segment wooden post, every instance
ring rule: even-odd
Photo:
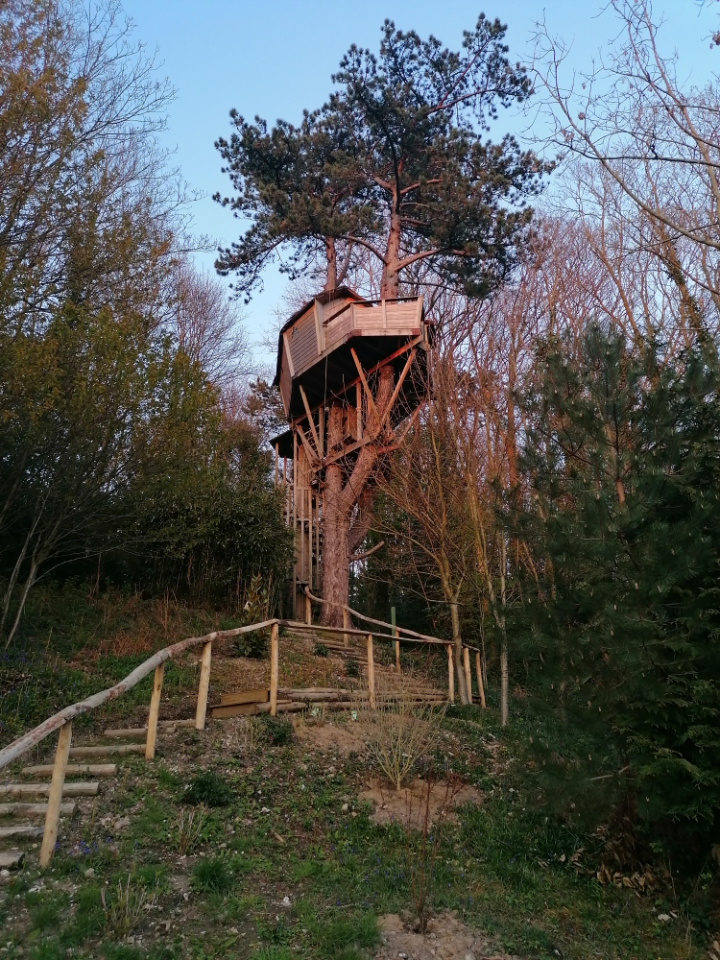
[[[57,839],[58,827],[64,784],[72,736],[72,722],[68,721],[60,728],[46,814],[44,832],[40,855],[40,867],[47,867],[53,855]]]
[[[312,606],[308,588],[306,588],[305,593],[305,603],[306,621],[308,625],[312,625]]]
[[[374,710],[376,706],[375,695],[375,679],[374,670],[373,647],[373,637],[370,633],[367,637],[367,665],[368,689],[370,708]]]
[[[153,688],[149,713],[145,755],[146,760],[153,760],[155,753],[157,732],[161,695],[164,672],[164,663],[162,663],[155,668]]]
[[[396,639],[394,644],[395,650],[396,669],[397,673],[401,673],[400,658],[400,645],[399,640]],[[393,636],[397,637],[396,620],[396,609],[393,605],[391,608],[391,616],[392,632]]]
[[[201,663],[201,668],[196,713],[195,728],[202,731],[205,727],[211,665],[212,641],[203,644]]]
[[[454,703],[455,699],[454,686],[454,674],[452,644],[446,644],[446,649],[448,661],[448,698],[450,703]]]
[[[486,710],[486,705],[484,687],[482,676],[480,657],[480,653],[476,650],[475,655],[475,661],[476,673],[481,709]]]
[[[276,622],[271,628],[270,670],[270,715],[274,717],[277,713],[277,699],[279,672],[279,627]]]
[[[469,649],[465,646],[463,649],[463,662],[468,702],[472,705],[472,680],[470,662]]]
[[[349,615],[346,609],[343,609],[343,626],[346,631],[349,626]],[[346,648],[349,644],[349,634],[345,633],[343,636],[343,643]]]

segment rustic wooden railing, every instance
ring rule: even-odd
[[[344,620],[343,630],[312,624],[311,600],[324,603],[307,591],[306,623],[275,619],[225,631],[215,631],[203,636],[189,638],[163,649],[152,656],[118,683],[62,710],[0,750],[0,771],[58,730],[58,737],[40,854],[40,866],[46,867],[51,859],[56,845],[61,805],[71,744],[73,719],[122,696],[154,671],[154,678],[149,708],[144,758],[151,760],[155,755],[165,662],[188,650],[202,646],[199,681],[194,726],[200,730],[205,729],[210,678],[213,642],[235,637],[270,627],[270,715],[277,715],[279,672],[279,630],[281,626],[296,631],[342,633],[347,646],[349,636],[360,636],[366,640],[368,697],[371,708],[375,708],[374,640],[390,640],[396,645],[396,663],[399,670],[399,641],[445,645],[448,658],[448,699],[454,703],[453,646],[446,641],[367,617],[349,608],[343,608]],[[476,649],[465,645],[463,663],[468,689],[471,689],[469,649],[476,650],[477,679],[483,709],[485,705],[479,654]],[[389,629],[389,633],[356,629],[349,624],[348,616],[353,616],[374,626]]]
[[[448,661],[448,699],[454,703],[454,656],[452,643],[383,621],[371,618],[345,605],[341,605],[343,617],[343,633],[347,635],[348,629],[349,617],[352,616],[365,622],[391,630],[395,645],[396,669],[400,671],[400,641],[445,645]],[[486,704],[480,657],[480,649],[462,641],[463,669],[467,690],[472,691],[470,659],[470,651],[474,651],[477,682],[481,708],[486,710]],[[327,606],[334,606],[329,601],[313,595],[307,586],[304,590],[306,619],[309,626],[312,621],[312,602]]]

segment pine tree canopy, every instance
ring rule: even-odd
[[[428,263],[436,282],[476,295],[486,293],[506,273],[526,235],[531,214],[527,202],[539,189],[542,176],[550,168],[508,135],[498,143],[480,140],[499,110],[527,100],[532,91],[525,69],[509,62],[503,41],[506,27],[481,15],[473,32],[466,32],[460,53],[445,48],[433,37],[423,41],[414,31],[402,32],[390,21],[384,22],[379,55],[353,45],[341,62],[329,101],[314,113],[306,112],[299,128],[280,120],[272,129],[258,117],[253,124],[231,112],[235,131],[230,139],[216,142],[236,194],[216,199],[252,224],[239,240],[221,252],[216,264],[221,274],[235,273],[237,290],[249,296],[266,264],[283,252],[289,255],[280,266],[294,276],[308,269],[319,255],[327,257],[327,287],[339,282],[336,260],[338,243],[346,257],[354,250],[366,250],[381,267],[383,296],[398,296],[401,277],[416,264]]]
[[[616,802],[619,789],[628,804],[652,824],[694,823],[699,830],[711,832],[720,812],[720,561],[720,367],[715,345],[707,341],[667,364],[657,344],[631,350],[620,334],[592,325],[578,348],[567,342],[546,342],[538,379],[523,400],[530,425],[523,462],[533,490],[515,533],[534,538],[545,561],[527,576],[515,621],[543,711],[562,721],[581,731],[576,756],[552,757],[552,736],[542,741],[544,773],[562,771],[587,787],[592,780],[594,804],[598,781],[605,781]]]

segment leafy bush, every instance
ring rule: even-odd
[[[208,807],[219,807],[229,805],[233,798],[233,790],[213,771],[203,771],[195,776],[191,782],[186,788],[182,798],[183,803],[198,805],[204,805]]]
[[[316,643],[314,648],[314,652],[316,656],[323,657],[327,657],[329,653],[328,647],[321,643]]]
[[[269,588],[264,582],[260,574],[255,574],[246,589],[242,621],[243,625],[249,625],[267,620],[269,616]],[[268,655],[269,630],[265,629],[236,637],[234,644],[234,650],[237,656],[241,656],[260,659]]]
[[[288,719],[281,717],[272,717],[265,714],[264,721],[266,735],[273,745],[278,746],[284,746],[292,742],[294,735],[294,730],[292,724]]]
[[[193,886],[200,891],[209,892],[226,893],[233,887],[233,874],[227,861],[221,858],[202,858],[195,866],[193,870]]]
[[[359,666],[358,662],[354,660],[349,660],[346,665],[346,675],[349,677],[356,678],[360,676]]]

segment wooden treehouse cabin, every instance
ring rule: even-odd
[[[275,384],[279,389],[290,428],[274,439],[276,482],[286,485],[286,521],[295,531],[295,561],[293,579],[293,602],[295,619],[304,619],[304,589],[321,592],[323,544],[322,532],[324,475],[328,465],[340,462],[347,476],[364,445],[377,439],[381,419],[390,430],[396,428],[417,409],[425,392],[427,352],[433,331],[425,320],[422,297],[374,301],[365,300],[346,287],[323,293],[304,305],[289,318],[280,331]],[[382,368],[392,364],[394,385],[390,403],[381,417],[374,404],[373,389]],[[343,405],[343,444],[328,448],[326,428],[330,408]]]

